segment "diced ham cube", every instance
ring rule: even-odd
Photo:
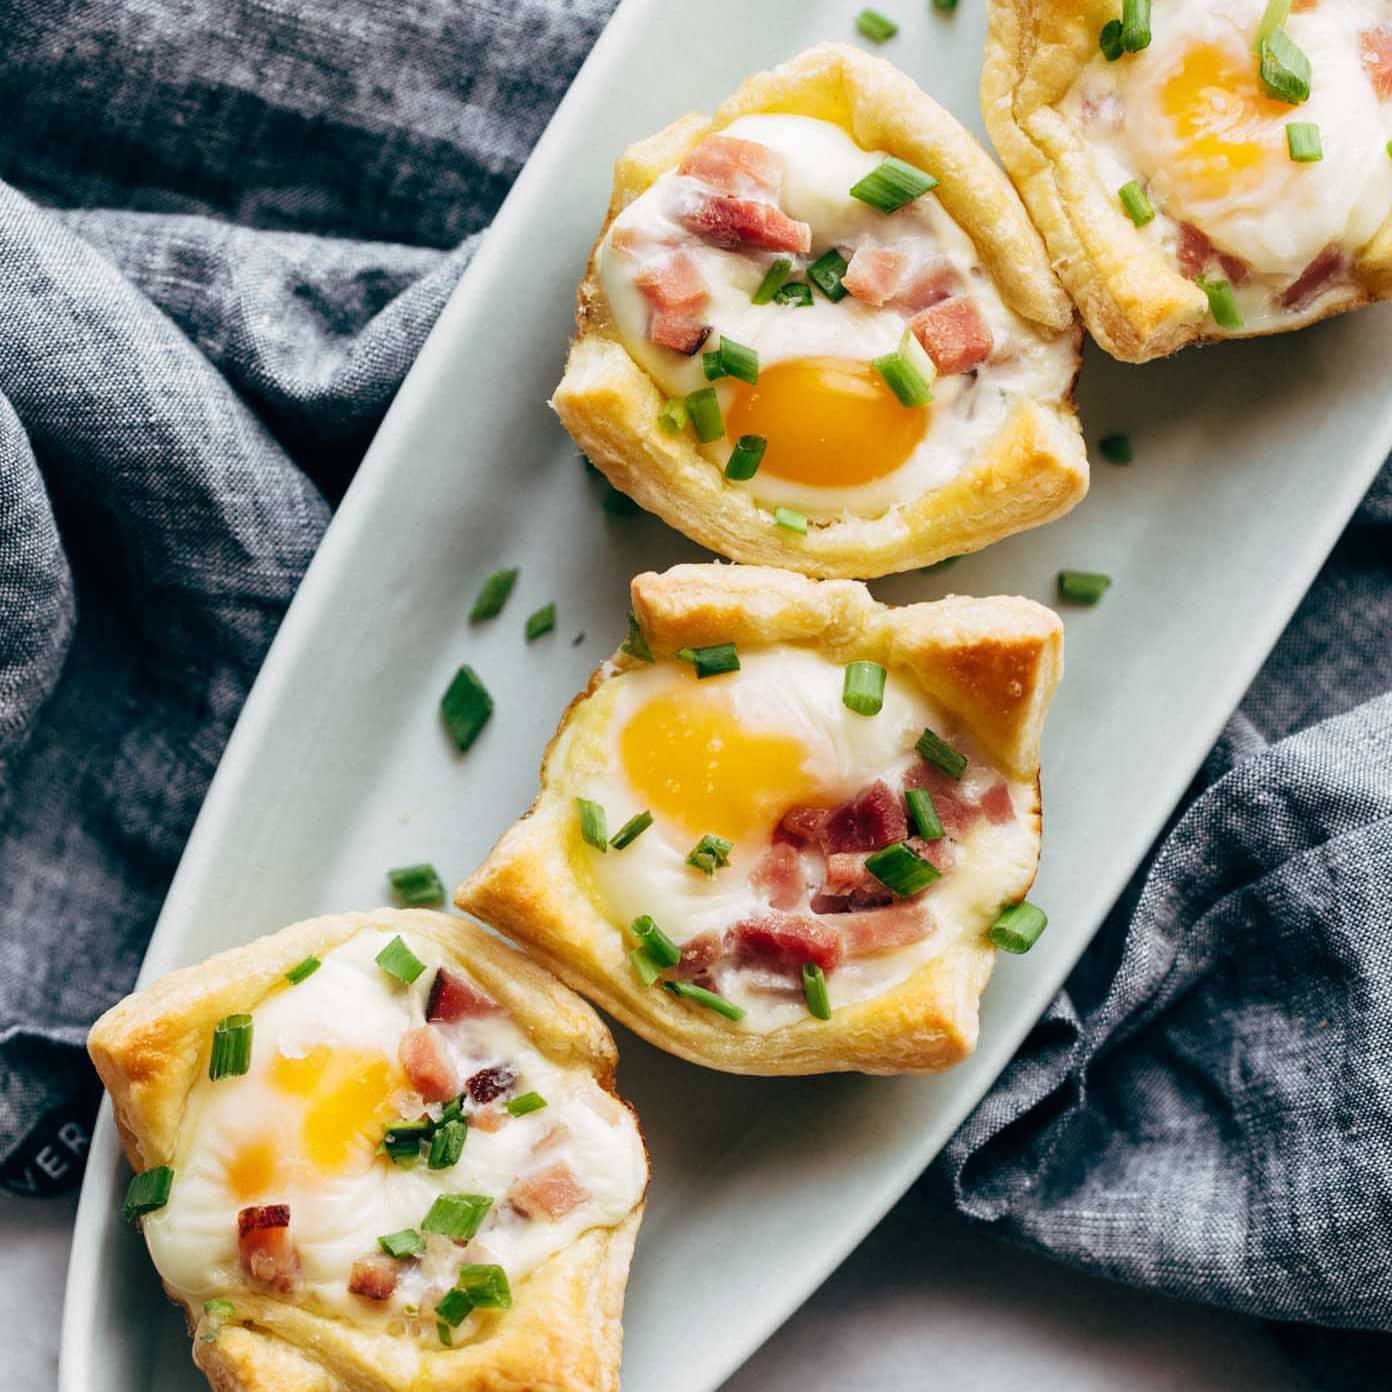
[[[956,862],[956,851],[954,843],[945,837],[930,841],[914,836],[906,843],[914,852],[934,866],[941,874],[945,874]]]
[[[779,156],[766,146],[754,142],[722,135],[713,135],[705,138],[686,155],[678,167],[678,174],[696,179],[723,194],[777,193],[782,185],[783,167]]]
[[[731,933],[741,961],[758,963],[789,974],[800,972],[803,963],[812,961],[829,973],[840,963],[844,946],[835,930],[811,918],[772,913],[753,916],[738,923]]]
[[[771,907],[782,910],[791,909],[801,900],[804,886],[801,858],[796,848],[786,842],[776,842],[763,852],[750,871],[750,884],[765,894]]]
[[[866,913],[854,913],[838,922],[847,957],[857,957],[902,947],[921,940],[933,930],[934,923],[927,911],[917,904],[903,904]]]
[[[1344,257],[1342,251],[1337,247],[1332,246],[1326,248],[1315,257],[1281,296],[1282,307],[1288,309],[1301,309],[1318,296],[1344,268]]]
[[[517,1078],[516,1070],[508,1064],[487,1067],[478,1071],[466,1080],[465,1086],[470,1098],[475,1104],[482,1106],[504,1096],[512,1090]]]
[[[990,356],[994,343],[992,332],[973,303],[963,297],[954,297],[930,306],[914,316],[909,326],[935,364],[940,375],[949,376],[967,371],[983,362]]]
[[[1213,252],[1212,246],[1205,234],[1196,227],[1186,221],[1179,225],[1177,252],[1177,259],[1182,274],[1186,277],[1192,279],[1200,275]]]
[[[240,1262],[244,1273],[252,1280],[283,1293],[293,1290],[298,1280],[300,1269],[299,1255],[289,1234],[290,1208],[285,1204],[246,1207],[238,1213],[238,1243]]]
[[[773,204],[721,195],[710,195],[696,200],[677,217],[685,228],[714,246],[730,250],[745,246],[807,254],[811,248],[811,230],[808,224],[793,220]]]
[[[458,1075],[448,1056],[443,1038],[438,1030],[428,1024],[408,1031],[402,1036],[398,1051],[400,1062],[410,1084],[426,1102],[443,1102],[457,1096],[461,1090]]]
[[[938,258],[921,265],[902,280],[897,291],[889,302],[891,307],[912,314],[945,300],[955,291],[959,280],[956,270],[946,258]]]
[[[514,1208],[530,1219],[542,1218],[555,1221],[565,1216],[589,1198],[589,1192],[580,1184],[567,1164],[562,1160],[534,1174],[516,1180],[508,1191],[507,1199]]]
[[[1375,92],[1379,99],[1384,100],[1392,95],[1392,26],[1382,25],[1360,32],[1360,50],[1362,63],[1370,78]]]
[[[786,842],[797,847],[820,844],[823,829],[832,809],[800,806],[791,809],[783,816],[774,834],[775,842]]]
[[[350,1293],[375,1301],[388,1300],[394,1292],[397,1284],[399,1265],[396,1260],[385,1254],[373,1254],[354,1261],[350,1271],[348,1287]]]
[[[948,298],[957,282],[956,272],[946,258],[938,257],[919,263],[904,253],[888,248],[860,247],[853,252],[843,283],[851,295],[864,302],[876,306],[887,306],[912,314]]]
[[[656,345],[671,349],[689,357],[695,354],[704,344],[710,332],[710,326],[694,319],[690,315],[659,310],[654,310],[650,313],[647,331],[647,338]]]
[[[847,914],[884,908],[896,902],[893,893],[867,873],[860,885],[846,893],[829,893],[824,889],[818,891],[810,900],[810,907],[813,913],[821,915]]]
[[[437,970],[427,1000],[426,1021],[448,1023],[464,1018],[485,1016],[501,1012],[500,1006],[461,975],[443,966]]]
[[[511,1116],[503,1107],[488,1106],[472,1111],[468,1117],[468,1126],[472,1129],[491,1134],[498,1132]]]
[[[833,852],[826,857],[826,870],[823,888],[826,892],[837,895],[848,894],[862,883],[867,874],[864,855],[852,852]]]
[[[683,311],[692,312],[703,309],[709,300],[709,291],[694,258],[686,251],[679,251],[649,263],[635,276],[635,285],[654,308],[677,312]]]
[[[990,823],[998,825],[1007,823],[1013,819],[1014,809],[1009,786],[1004,780],[997,780],[982,794],[979,805],[982,812]]]
[[[675,974],[685,979],[703,975],[723,954],[724,944],[722,935],[711,930],[697,935],[682,945],[680,960],[674,970]]]
[[[826,820],[821,833],[822,848],[828,855],[839,852],[870,852],[906,838],[908,831],[904,800],[894,793],[883,780],[877,780],[851,800],[834,810]]]

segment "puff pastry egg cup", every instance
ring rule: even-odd
[[[618,1387],[623,1295],[646,1185],[646,1158],[632,1113],[612,1092],[616,1054],[611,1036],[586,1004],[513,949],[465,921],[430,912],[384,910],[311,919],[167,976],[110,1009],[92,1029],[88,1048],[110,1095],[125,1154],[140,1175],[173,1169],[164,1199],[140,1220],[167,1293],[186,1311],[196,1362],[217,1392],[496,1392],[517,1388],[578,1392]],[[210,1048],[218,1021],[246,1014],[252,1018],[249,1058],[229,1076],[210,1077]],[[404,1153],[385,1151],[394,1118],[420,1129],[406,1128]],[[384,968],[398,938],[408,951],[401,977]],[[464,1299],[465,1263],[479,1285]]]
[[[569,708],[543,760],[540,795],[456,894],[457,905],[520,941],[537,960],[658,1047],[714,1069],[767,1075],[846,1071],[889,1074],[941,1070],[974,1048],[979,1000],[995,956],[987,931],[1002,908],[1022,900],[1035,876],[1040,834],[1038,747],[1045,711],[1061,671],[1061,624],[1052,612],[1024,598],[955,598],[890,610],[854,581],[818,581],[761,566],[685,565],[632,581],[635,633]],[[932,884],[901,899],[868,873],[875,849],[895,840],[916,851],[908,865]],[[843,702],[844,668],[855,661],[884,668],[883,704],[874,714],[856,713]],[[645,914],[682,954],[661,981],[636,945]],[[928,790],[942,824],[935,839],[916,841],[903,809],[908,787]],[[702,680],[687,661],[696,649],[733,643],[740,667]],[[829,1018],[815,1018],[798,974],[806,962],[825,970]],[[615,836],[608,845],[577,817],[577,798],[603,807]]]
[[[847,46],[827,43],[747,80],[711,117],[690,115],[631,148],[616,163],[611,207],[578,295],[577,336],[552,404],[583,452],[621,490],[679,530],[723,556],[824,576],[868,577],[923,566],[1050,520],[1069,510],[1087,492],[1087,462],[1072,399],[1080,343],[1076,320],[1010,182],[959,123],[889,63]],[[715,381],[730,437],[701,442],[693,424],[658,419],[668,399],[706,387],[701,350],[719,350],[727,335],[757,349],[759,379]],[[911,323],[933,358],[933,404],[906,408],[876,376],[871,361],[906,342]],[[935,176],[936,188],[891,213],[876,211],[847,192],[886,155]],[[768,442],[765,462],[754,477],[725,477],[727,455],[745,432]],[[845,254],[851,266],[828,298],[814,272],[820,257]],[[806,302],[755,299],[763,277],[781,273]],[[805,521],[793,530],[780,506]]]

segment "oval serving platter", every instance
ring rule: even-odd
[[[629,577],[704,554],[650,516],[613,516],[545,402],[562,369],[577,281],[607,201],[611,160],[627,144],[689,109],[710,110],[746,75],[826,38],[854,38],[852,3],[624,0],[554,118],[396,400],[291,608],[226,752],[148,950],[142,981],[307,915],[382,903],[387,866],[431,859],[450,882],[472,869],[533,794],[539,756],[564,705],[623,636]],[[998,545],[949,569],[877,583],[879,597],[900,603],[949,593],[1021,593],[1050,603],[1059,567],[1107,571],[1115,582],[1097,609],[1067,611],[1067,669],[1044,742],[1046,845],[1034,899],[1048,909],[1052,925],[1028,957],[1001,961],[984,1001],[979,1050],[956,1071],[932,1079],[754,1079],[718,1075],[675,1061],[620,1031],[621,1086],[639,1108],[653,1156],[653,1190],[627,1297],[624,1380],[631,1392],[709,1392],[731,1373],[824,1278],[913,1181],[978,1101],[1058,988],[1169,814],[1392,445],[1392,405],[1381,371],[1392,310],[1382,306],[1285,337],[1207,349],[1136,369],[1087,353],[1079,395],[1089,439],[1126,429],[1137,447],[1129,468],[1095,461],[1092,495],[1064,521]],[[204,1387],[137,1235],[118,1218],[126,1174],[108,1112],[102,1112],[77,1220],[63,1325],[63,1392],[189,1392]],[[885,0],[901,32],[883,51],[983,137],[975,93],[986,19],[976,0],[951,13]],[[477,668],[498,702],[493,720],[467,757],[454,755],[436,717],[440,694],[461,661]],[[519,584],[501,618],[471,629],[466,610],[483,574],[520,564]],[[527,645],[523,616],[554,599],[558,630]]]

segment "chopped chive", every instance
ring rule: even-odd
[[[898,25],[893,21],[876,10],[866,8],[856,16],[856,28],[862,36],[876,43],[882,43],[894,37],[898,32]]]
[[[1230,283],[1224,279],[1208,280],[1200,276],[1196,282],[1208,297],[1211,316],[1218,325],[1226,329],[1237,329],[1243,327],[1243,319]]]
[[[849,195],[885,214],[891,214],[937,186],[939,181],[935,176],[893,156],[888,156],[878,166],[854,184],[849,191]]]
[[[957,7],[957,0],[932,0],[933,6],[936,9],[943,12],[954,12]]]
[[[682,999],[688,1000],[701,1005],[733,1021],[737,1021],[743,1018],[745,1011],[737,1005],[714,992],[693,984],[681,981],[669,980],[663,982],[665,989]]]
[[[549,602],[529,615],[525,623],[525,640],[531,642],[556,628],[556,606],[554,602]]]
[[[680,434],[686,429],[689,418],[684,398],[674,397],[668,399],[658,413],[658,424],[670,434]]]
[[[538,1092],[530,1091],[507,1101],[505,1107],[509,1114],[514,1117],[520,1117],[542,1109],[548,1105],[546,1101]]]
[[[493,1202],[490,1197],[476,1194],[442,1194],[435,1199],[420,1226],[422,1232],[435,1233],[454,1240],[468,1240],[475,1236]]]
[[[655,661],[654,656],[638,623],[634,612],[630,610],[627,615],[628,636],[621,645],[621,651],[643,662],[651,663]]]
[[[434,1308],[440,1322],[452,1328],[458,1326],[472,1312],[474,1305],[468,1294],[456,1287],[447,1291]]]
[[[923,891],[940,877],[940,871],[916,852],[905,842],[898,842],[885,847],[866,858],[865,868],[897,896],[909,897]]]
[[[724,423],[718,399],[713,388],[705,387],[689,393],[685,399],[685,404],[698,440],[706,444],[724,435]]]
[[[727,867],[729,863],[729,853],[733,847],[733,842],[713,834],[704,834],[686,858],[687,864],[700,870],[709,877],[715,874],[716,869]]]
[[[1137,228],[1145,226],[1155,219],[1155,211],[1146,194],[1138,181],[1132,180],[1122,186],[1118,192],[1118,196],[1125,210]]]
[[[842,282],[842,278],[848,268],[848,263],[833,246],[808,268],[807,273],[809,279],[831,302],[838,302],[848,294]]]
[[[578,796],[576,800],[581,836],[585,842],[602,853],[606,853],[608,846],[607,819],[605,810],[601,804]]]
[[[443,1320],[437,1320],[436,1323],[437,1334],[441,1344],[447,1347],[452,1347],[452,1334],[450,1326]]]
[[[1392,140],[1389,140],[1385,147],[1387,154],[1392,158]]]
[[[968,759],[939,737],[930,728],[925,728],[915,745],[916,750],[924,760],[936,766],[953,778],[960,779],[967,765]]]
[[[789,259],[780,257],[772,262],[751,299],[753,305],[763,305],[769,303],[787,280],[792,268],[792,263]]]
[[[824,972],[819,964],[812,962],[804,962],[802,969],[802,982],[809,1013],[816,1018],[824,1021],[831,1019],[831,1010]]]
[[[1260,60],[1259,75],[1263,87],[1270,96],[1286,104],[1295,105],[1304,103],[1310,96],[1311,65],[1308,57],[1289,37],[1284,29],[1277,28],[1262,40],[1259,49]]]
[[[894,351],[873,359],[873,365],[902,405],[910,408],[926,405],[933,400],[931,384],[903,351]]]
[[[287,971],[285,975],[290,984],[299,984],[310,976],[320,967],[321,963],[317,956],[311,954]]]
[[[468,751],[491,716],[493,708],[492,699],[472,667],[463,664],[458,670],[441,700],[441,714],[447,730],[461,753]]]
[[[415,981],[425,969],[425,964],[419,960],[399,935],[391,940],[375,958],[376,963],[388,974],[409,985]]]
[[[629,959],[636,975],[644,987],[651,987],[660,976],[664,968],[653,956],[646,947],[638,947],[629,952]]]
[[[236,1308],[232,1301],[222,1298],[213,1298],[204,1302],[203,1307],[204,1313],[216,1319],[222,1319],[229,1318],[235,1315]]]
[[[1268,0],[1255,35],[1253,50],[1260,54],[1261,45],[1273,33],[1284,26],[1291,8],[1291,0]]]
[[[421,1143],[430,1141],[436,1125],[426,1117],[415,1121],[399,1121],[386,1128],[378,1150],[389,1157],[396,1165],[409,1168],[418,1160]]]
[[[725,374],[751,385],[757,384],[759,372],[758,354],[756,350],[735,342],[722,334],[718,350],[721,365]]]
[[[1108,62],[1114,62],[1121,58],[1125,50],[1122,45],[1122,20],[1113,18],[1102,27],[1099,36],[1099,48]]]
[[[1323,159],[1322,143],[1318,125],[1311,122],[1289,122],[1286,127],[1286,131],[1289,155],[1293,162],[1316,162]]]
[[[698,680],[741,669],[735,645],[731,642],[695,648],[683,647],[675,653],[676,659],[694,664]]]
[[[1027,901],[1022,901],[1015,905],[1004,908],[988,931],[988,937],[995,946],[1010,953],[1019,954],[1026,953],[1038,939],[1047,925],[1047,917],[1042,910]]]
[[[805,515],[791,508],[782,505],[774,507],[773,515],[775,524],[780,527],[805,536],[808,529],[808,520]]]
[[[707,381],[716,381],[727,374],[719,350],[711,350],[702,353],[702,364],[703,372]]]
[[[746,481],[756,474],[765,452],[767,444],[766,437],[753,434],[739,436],[725,467],[724,476],[733,481]]]
[[[161,1208],[167,1203],[172,1185],[173,1169],[166,1165],[160,1165],[133,1176],[128,1186],[122,1208],[122,1217],[130,1222],[147,1213]]]
[[[883,705],[883,697],[887,673],[883,666],[872,661],[858,660],[848,664],[844,671],[842,701],[846,708],[863,716],[873,716],[879,713]]]
[[[435,868],[429,862],[388,870],[387,877],[391,888],[401,902],[407,906],[420,907],[439,906],[445,902],[446,890]]]
[[[461,1119],[463,1115],[462,1110],[462,1096],[456,1096],[446,1103],[442,1110],[438,1125],[443,1125],[453,1120]]]
[[[654,962],[661,968],[676,966],[680,960],[680,950],[649,915],[641,915],[632,921],[629,931]],[[725,843],[728,850],[729,843]]]
[[[1135,450],[1127,433],[1114,433],[1101,438],[1098,443],[1099,453],[1109,462],[1121,465],[1133,463]]]
[[[249,1070],[253,1032],[253,1022],[250,1014],[232,1014],[218,1021],[214,1030],[208,1075],[212,1080],[245,1074]]]
[[[1123,51],[1130,53],[1140,52],[1151,44],[1151,0],[1123,0],[1123,10],[1120,40]]]
[[[1104,574],[1062,569],[1058,574],[1057,583],[1059,597],[1063,600],[1074,603],[1092,605],[1097,603],[1111,583],[1110,577]]]
[[[942,839],[945,832],[930,793],[926,788],[907,789],[905,795],[909,814],[918,835],[925,841]]]
[[[473,623],[495,617],[503,608],[512,590],[519,573],[518,567],[495,571],[486,577],[469,614],[469,621]]]
[[[609,845],[616,850],[623,850],[653,824],[653,818],[650,810],[644,810],[630,818],[610,840]]]
[[[473,1307],[506,1309],[511,1307],[512,1297],[507,1277],[503,1268],[495,1264],[465,1264],[460,1267],[455,1287],[467,1296]]]
[[[467,1136],[467,1121],[456,1117],[438,1126],[432,1135],[427,1160],[427,1169],[438,1170],[450,1168],[459,1161]]]
[[[379,1246],[388,1255],[398,1259],[403,1259],[422,1254],[426,1247],[425,1240],[417,1230],[409,1228],[378,1237]]]
[[[617,517],[630,517],[635,515],[641,510],[637,502],[628,495],[609,485],[600,506],[607,514]]]
[[[808,283],[799,281],[785,283],[774,295],[774,302],[781,305],[793,305],[797,307],[810,307],[813,302],[811,287]]]

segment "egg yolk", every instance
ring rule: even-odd
[[[789,736],[746,730],[736,718],[727,697],[681,690],[648,700],[628,721],[619,735],[620,759],[640,803],[660,817],[676,821],[695,837],[709,832],[734,840],[765,832],[788,805],[809,799],[815,786],[804,769],[806,750],[798,740]]]
[[[1160,86],[1160,106],[1171,127],[1177,148],[1169,158],[1169,173],[1177,188],[1197,198],[1220,198],[1239,185],[1249,186],[1261,181],[1263,165],[1272,154],[1272,132],[1279,136],[1292,108],[1268,97],[1260,87],[1256,57],[1215,43],[1199,43],[1186,48],[1182,60]]]
[[[276,1176],[276,1149],[269,1139],[262,1138],[245,1144],[231,1159],[226,1166],[226,1181],[228,1189],[239,1199],[248,1199],[266,1192],[271,1188]]]
[[[382,1125],[396,1114],[390,1098],[403,1082],[394,1063],[382,1055],[318,1045],[300,1059],[277,1055],[269,1073],[272,1083],[284,1093],[305,1101],[302,1126],[302,1142],[305,1155],[315,1168],[326,1171],[343,1170],[354,1158],[370,1158]]]
[[[803,485],[841,487],[867,483],[894,472],[909,458],[927,430],[929,407],[903,407],[870,362],[821,357],[779,362],[761,370],[756,386],[734,382],[732,402],[725,415],[727,437],[733,440],[744,433],[762,436],[768,441],[760,473]]]

